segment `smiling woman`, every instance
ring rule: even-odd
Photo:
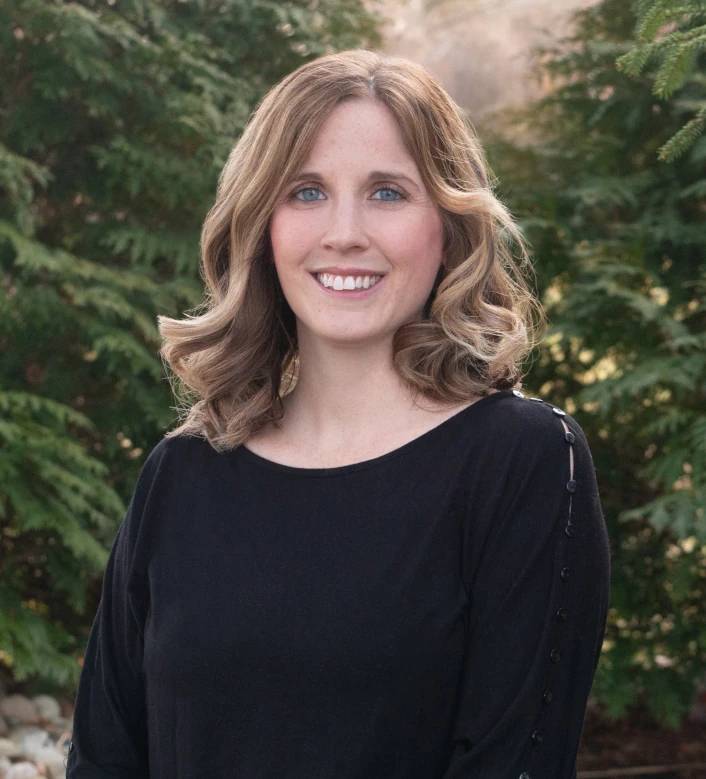
[[[526,250],[511,217],[494,195],[478,141],[464,115],[426,71],[410,62],[351,50],[310,62],[286,78],[265,97],[229,158],[202,233],[205,309],[181,321],[160,317],[164,359],[195,397],[182,423],[152,449],[109,557],[99,612],[88,642],[76,702],[66,779],[202,779],[573,779],[584,714],[607,619],[610,552],[589,447],[578,422],[564,411],[519,391],[520,363],[537,336],[536,302],[503,240],[514,236],[527,263]]]
[[[169,434],[202,433],[221,452],[265,436],[280,437],[279,428],[300,415],[293,408],[310,394],[304,388],[325,381],[307,357],[309,348],[325,348],[327,364],[362,380],[371,364],[395,367],[384,377],[385,389],[369,405],[390,420],[390,409],[407,409],[406,425],[423,429],[423,413],[408,398],[414,394],[438,414],[498,390],[518,386],[522,362],[543,334],[544,316],[524,277],[531,269],[527,249],[511,215],[494,194],[482,148],[467,117],[424,69],[408,61],[357,50],[320,58],[299,68],[264,96],[221,174],[216,201],[204,224],[201,249],[208,294],[195,316],[180,320],[160,317],[164,359],[175,375],[174,389],[185,396],[183,423]],[[345,443],[317,428],[312,434],[319,448],[333,452]],[[519,260],[510,252],[508,238],[516,242]],[[329,275],[329,284],[315,282],[317,273]],[[383,277],[365,288],[365,276]],[[360,426],[362,397],[354,410]],[[337,360],[344,347],[344,366]]]
[[[407,149],[393,114],[384,104],[369,99],[347,101],[336,106],[321,129],[304,164],[307,171],[304,186],[288,187],[274,209],[270,224],[270,237],[277,275],[285,297],[297,320],[297,336],[302,364],[311,346],[310,339],[368,347],[366,359],[377,343],[391,344],[396,331],[407,323],[419,321],[442,262],[443,229],[441,215],[431,199],[414,160]],[[321,274],[324,282],[316,284],[323,295],[312,294],[311,275]],[[384,174],[369,169],[387,164],[395,171]],[[308,200],[299,197],[307,194],[315,196]]]

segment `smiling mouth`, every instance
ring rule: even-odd
[[[338,291],[349,291],[366,290],[376,286],[384,275],[345,276],[322,273],[310,274],[318,280],[321,285],[327,289]]]

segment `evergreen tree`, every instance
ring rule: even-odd
[[[635,0],[634,5],[638,20],[636,31],[637,43],[629,52],[621,56],[617,62],[618,67],[633,75],[640,75],[650,58],[659,59],[660,65],[655,75],[653,94],[666,99],[686,83],[692,83],[696,95],[682,97],[678,105],[685,111],[693,115],[683,127],[657,151],[661,160],[671,161],[686,152],[703,132],[706,125],[706,99],[704,95],[705,78],[703,72],[694,72],[698,54],[706,49],[706,2],[702,0]]]
[[[490,162],[502,185],[500,194],[519,217],[534,254],[540,293],[552,327],[529,373],[527,389],[576,414],[591,444],[612,546],[611,606],[605,643],[592,694],[605,703],[609,716],[622,716],[630,704],[645,703],[659,719],[675,727],[693,698],[693,683],[706,669],[706,516],[706,167],[706,137],[700,137],[669,166],[659,161],[656,153],[681,127],[685,103],[694,101],[706,72],[704,53],[695,59],[693,77],[669,100],[658,103],[652,93],[652,69],[635,78],[616,68],[616,60],[630,50],[636,17],[625,0],[606,0],[576,15],[572,37],[536,52],[536,74],[553,85],[548,95],[528,110],[511,112],[506,118],[518,138],[520,128],[530,140],[511,140],[509,132],[488,142]],[[575,541],[580,550],[580,526]]]
[[[356,0],[320,0],[277,2],[266,0],[79,0],[18,0],[0,5],[0,281],[0,671],[15,681],[41,679],[72,691],[80,671],[79,661],[99,598],[102,572],[142,461],[175,419],[170,388],[158,352],[157,313],[176,317],[199,301],[203,287],[198,272],[198,243],[201,224],[214,198],[218,175],[252,109],[272,84],[306,60],[337,49],[378,45],[377,19]]]

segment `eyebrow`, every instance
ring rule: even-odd
[[[384,179],[393,179],[404,180],[413,186],[418,189],[418,185],[411,177],[400,171],[371,171],[367,178],[368,181]],[[312,171],[303,171],[296,174],[289,179],[289,183],[294,183],[303,180],[317,180],[322,181],[326,178],[319,173]]]

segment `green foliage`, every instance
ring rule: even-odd
[[[253,109],[272,84],[310,58],[338,49],[378,45],[377,20],[356,0],[265,1],[261,0],[107,0],[19,0],[0,4],[0,280],[0,557],[0,672],[17,681],[40,677],[73,693],[80,669],[79,660],[97,605],[103,568],[143,458],[174,420],[171,391],[158,355],[157,313],[176,317],[199,302],[203,284],[197,271],[200,227],[213,199],[220,170]]]
[[[706,664],[706,402],[706,136],[668,166],[654,154],[678,131],[685,110],[678,93],[658,104],[650,86],[655,75],[644,61],[644,76],[635,79],[614,63],[630,49],[637,18],[624,0],[606,0],[578,14],[574,34],[554,47],[537,50],[536,73],[552,85],[547,95],[528,109],[508,113],[506,125],[533,140],[519,141],[497,136],[487,141],[490,161],[502,185],[500,195],[508,202],[531,243],[538,273],[538,289],[552,326],[528,377],[529,390],[576,414],[591,444],[612,546],[611,606],[603,653],[593,690],[616,718],[631,704],[643,699],[657,717],[674,727],[692,700],[694,680],[703,676]],[[706,60],[703,55],[694,60],[695,73],[683,83],[704,84]]]
[[[706,50],[706,2],[702,0],[634,0],[634,6],[637,19],[635,34],[637,41],[632,49],[618,58],[617,67],[634,76],[641,75],[650,59],[658,60],[660,64],[654,76],[653,94],[666,99],[671,97],[676,90],[682,88],[683,98],[674,104],[692,117],[657,151],[661,160],[671,162],[691,148],[706,127],[706,101],[703,88],[706,81],[703,73],[695,73],[698,55]]]

